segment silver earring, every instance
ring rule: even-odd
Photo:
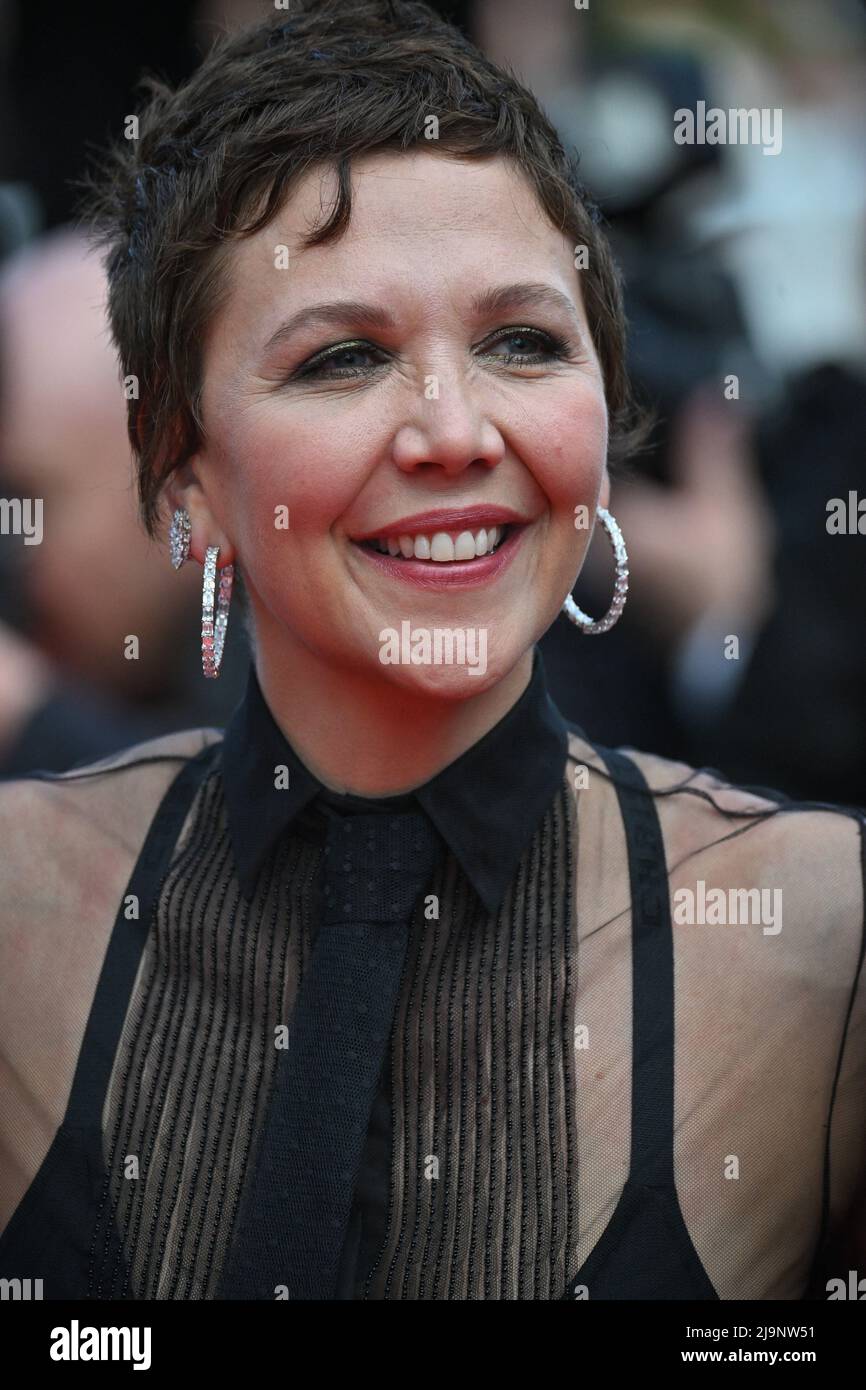
[[[218,594],[216,582],[219,547],[213,546],[207,548],[203,572],[201,641],[203,671],[206,678],[218,678],[222,658],[231,600],[234,572],[234,566],[230,564],[220,568]]]
[[[607,612],[598,620],[593,620],[577,605],[569,593],[562,606],[569,619],[586,635],[596,635],[607,632],[618,621],[625,603],[628,590],[628,559],[622,533],[615,519],[606,509],[598,507],[597,516],[605,528],[612,543],[616,564],[616,576],[613,599]]]
[[[172,565],[176,571],[184,564],[189,555],[190,546],[191,524],[189,515],[185,508],[179,507],[174,512],[169,532],[170,556]]]

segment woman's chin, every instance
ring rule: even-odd
[[[513,654],[511,660],[503,660],[504,654],[495,654],[488,648],[483,630],[475,644],[468,643],[461,649],[455,647],[426,652],[420,643],[415,649],[404,644],[402,649],[385,649],[382,653],[381,671],[384,679],[420,697],[451,701],[462,701],[478,695],[496,685],[519,658],[519,653]]]

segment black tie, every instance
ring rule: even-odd
[[[298,993],[287,1049],[280,1054],[256,1168],[243,1203],[218,1296],[225,1299],[275,1299],[285,1287],[290,1299],[332,1299],[371,1111],[389,1040],[408,941],[408,926],[415,902],[429,881],[441,847],[436,830],[421,811],[340,815],[327,808],[329,818],[325,848],[322,919]]]

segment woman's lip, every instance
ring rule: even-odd
[[[357,552],[387,575],[421,588],[440,591],[444,588],[469,588],[486,583],[499,576],[511,562],[520,546],[528,525],[513,525],[505,538],[494,552],[470,561],[435,562],[393,557],[361,544],[354,545]]]
[[[458,509],[438,509],[388,522],[382,527],[349,538],[355,543],[403,535],[412,536],[423,534],[429,535],[437,531],[444,532],[474,531],[498,525],[526,525],[528,519],[505,507],[478,504],[474,506]]]

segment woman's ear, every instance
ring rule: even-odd
[[[218,524],[196,472],[194,456],[176,469],[165,485],[165,496],[171,513],[179,507],[185,508],[190,518],[190,556],[203,565],[207,548],[215,545],[219,547],[218,563],[220,567],[234,563],[236,559],[234,546]]]

